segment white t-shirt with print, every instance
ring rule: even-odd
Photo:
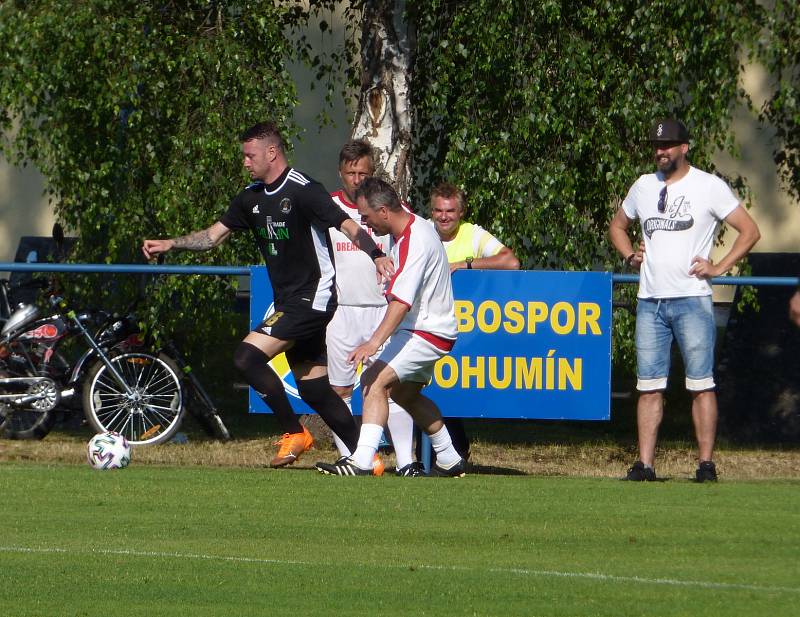
[[[349,306],[386,306],[383,285],[378,283],[374,261],[368,254],[361,250],[342,232],[330,227],[329,232],[334,255],[338,304]],[[387,254],[390,249],[390,235],[375,236],[371,230],[362,224],[356,205],[349,202],[343,190],[331,194],[333,201],[368,233],[370,234],[378,247]]]
[[[669,298],[711,295],[712,287],[709,281],[688,274],[695,256],[708,259],[719,223],[734,211],[740,202],[725,181],[711,174],[690,166],[688,173],[677,182],[667,185],[661,173],[643,175],[633,184],[621,206],[628,218],[640,220],[645,246],[645,257],[640,271],[639,298]],[[663,213],[658,212],[659,192],[667,186],[666,208]]]

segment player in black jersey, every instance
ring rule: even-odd
[[[332,253],[327,228],[337,228],[374,259],[378,276],[387,279],[395,272],[393,265],[359,224],[335,206],[328,192],[322,185],[288,165],[283,140],[274,122],[255,124],[241,135],[243,163],[254,181],[233,199],[226,213],[209,228],[171,239],[145,240],[142,249],[148,259],[172,249],[203,251],[218,246],[234,231],[250,230],[266,262],[274,294],[274,309],[257,328],[247,335],[234,353],[234,363],[275,414],[285,431],[277,454],[269,465],[281,467],[292,463],[314,443],[311,435],[300,423],[289,402],[280,378],[267,363],[278,354],[285,352],[303,400],[315,410],[353,452],[357,447],[358,430],[346,405],[330,386],[327,374],[325,341],[326,327],[337,306]]]

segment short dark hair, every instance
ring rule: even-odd
[[[344,163],[354,163],[363,158],[367,157],[373,169],[375,168],[374,157],[374,152],[372,147],[366,140],[360,139],[355,140],[351,140],[344,144],[339,154],[339,167],[341,168]]]
[[[245,143],[252,140],[266,140],[277,146],[282,151],[286,150],[283,138],[276,124],[272,120],[255,124],[249,128],[240,135],[240,143]]]
[[[389,210],[395,212],[403,210],[399,197],[393,187],[385,181],[375,177],[369,177],[364,179],[358,187],[354,196],[356,200],[363,197],[366,201],[368,206],[374,210],[384,205]]]
[[[430,203],[432,208],[434,198],[455,199],[463,212],[466,206],[466,196],[464,191],[457,186],[449,182],[441,182],[431,190]]]

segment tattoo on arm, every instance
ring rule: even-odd
[[[210,236],[209,231],[206,229],[195,232],[174,239],[174,248],[195,251],[201,251],[208,250],[216,246]]]

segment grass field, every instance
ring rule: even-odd
[[[96,472],[84,465],[0,463],[0,516],[4,524],[0,544],[0,615],[11,617],[65,615],[415,615],[660,615],[796,615],[800,596],[800,515],[797,507],[800,484],[797,480],[728,481],[708,486],[679,481],[638,485],[610,479],[475,475],[462,479],[330,478],[305,469],[276,470],[134,464],[124,471]]]

